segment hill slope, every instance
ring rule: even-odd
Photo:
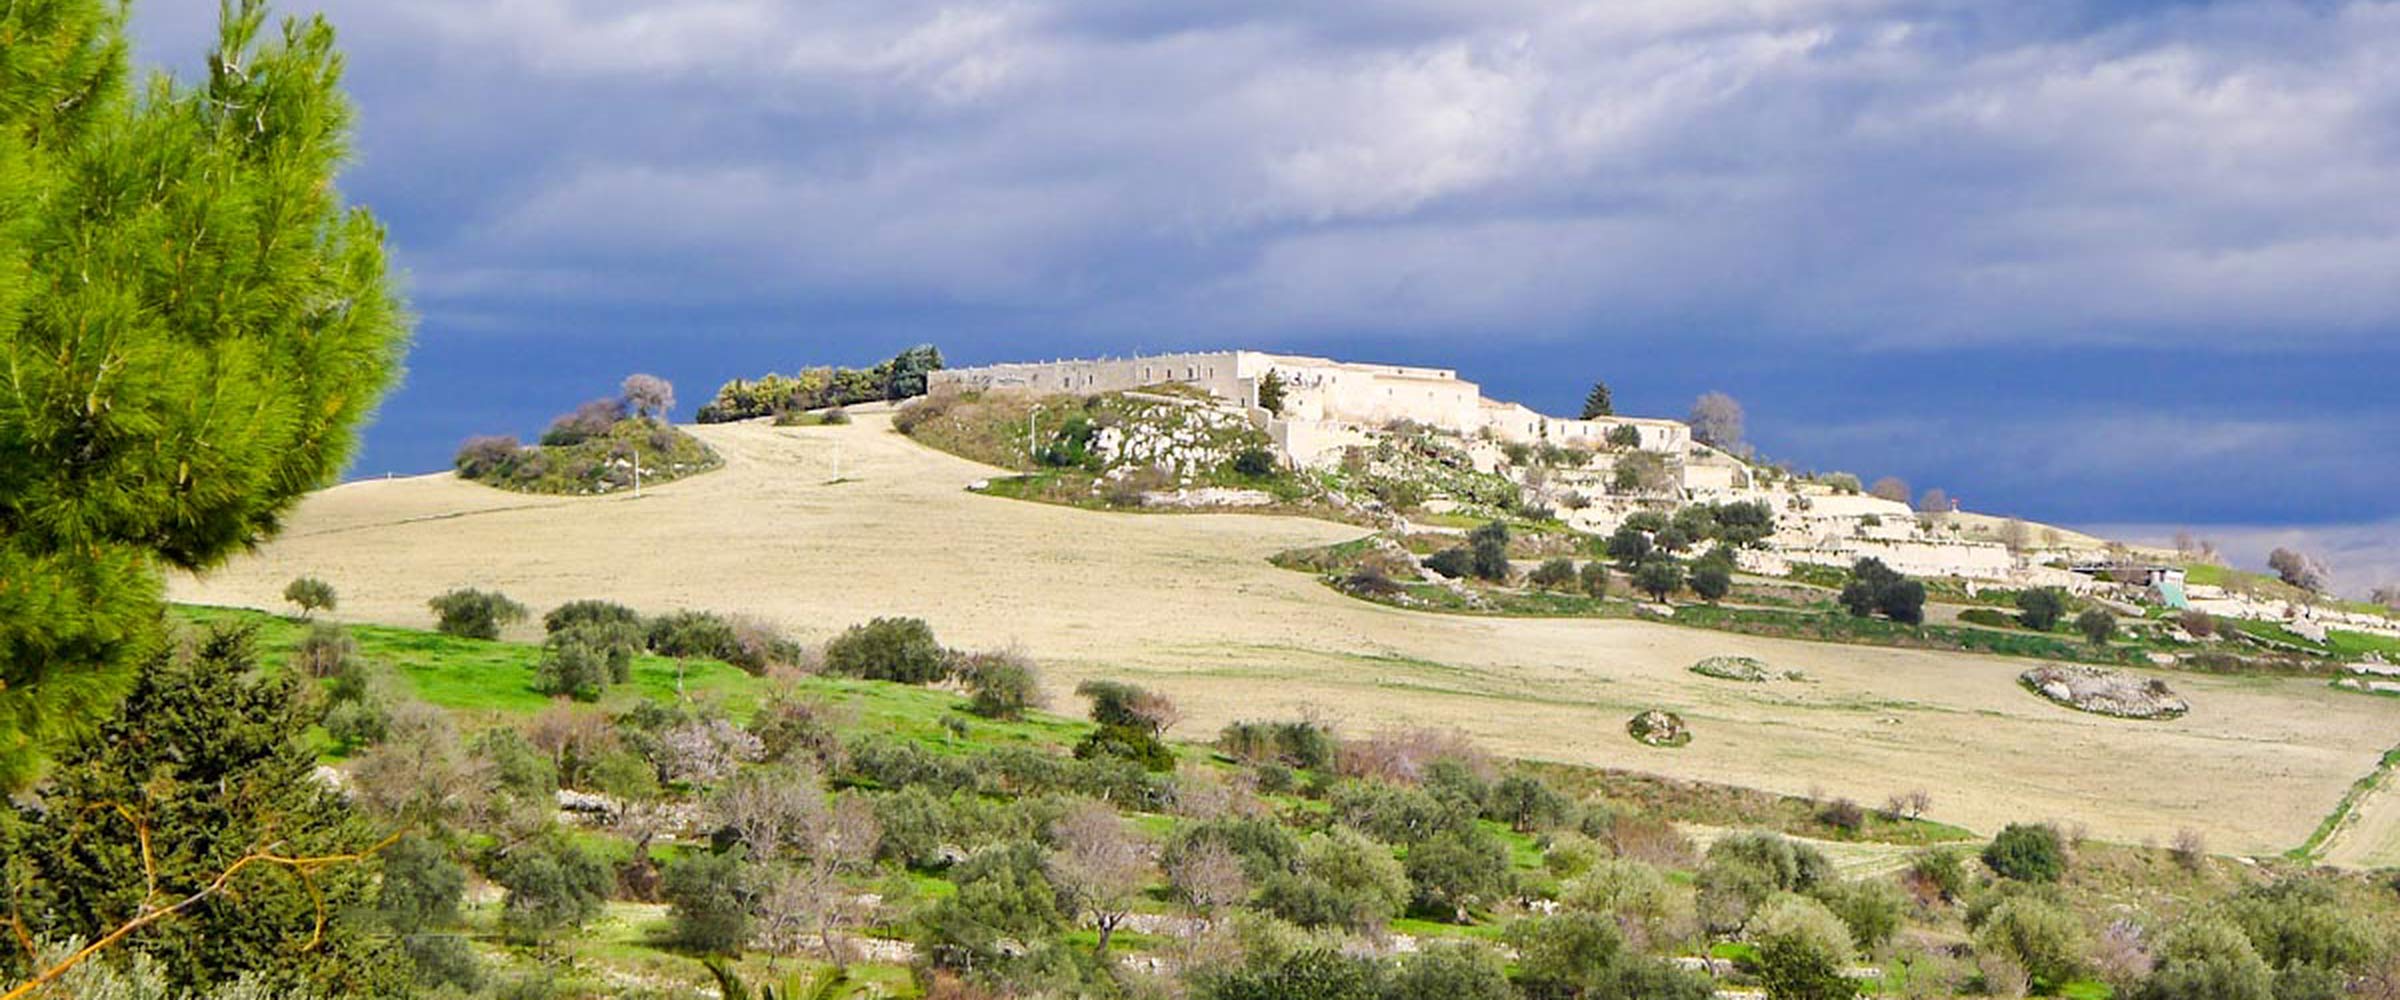
[[[955,646],[1022,645],[1061,689],[1092,675],[1136,680],[1169,690],[1191,713],[1183,733],[1203,733],[1228,720],[1317,708],[1359,732],[1398,722],[1456,724],[1501,753],[1646,769],[1793,793],[1819,788],[1872,803],[1913,787],[1931,791],[1938,817],[1988,831],[2011,819],[2074,816],[2102,836],[2134,840],[2198,828],[2222,851],[2280,851],[2300,842],[2400,733],[2400,700],[2346,695],[2306,681],[2175,677],[2194,709],[2175,723],[2138,723],[2073,713],[2024,694],[2015,683],[2025,661],[1752,638],[1631,621],[1468,619],[1367,606],[1266,562],[1277,551],[1354,537],[1359,529],[1289,517],[1107,514],[972,495],[963,486],[996,470],[929,450],[890,431],[888,413],[866,410],[849,426],[778,428],[755,422],[689,428],[726,459],[724,470],[627,497],[529,498],[439,476],[345,485],[310,498],[277,542],[204,578],[175,581],[176,600],[275,608],[289,578],[311,572],[337,585],[344,618],[423,626],[426,597],[458,585],[496,586],[539,610],[573,598],[604,596],[656,611],[684,607],[761,615],[815,640],[876,614],[921,614]],[[1624,719],[1648,706],[1677,710],[1696,729],[1697,741],[1678,751],[1641,749],[1624,736]],[[1741,654],[1812,677],[1809,684],[1738,685],[1689,674],[1696,659]]]

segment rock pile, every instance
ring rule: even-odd
[[[2115,717],[2151,720],[2176,718],[2186,713],[2190,706],[2161,680],[2141,678],[2100,667],[2051,665],[2025,671],[2020,679],[2030,690],[2054,702],[2083,711]]]

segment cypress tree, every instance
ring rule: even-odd
[[[1581,410],[1581,419],[1587,420],[1614,415],[1612,394],[1605,382],[1596,381],[1588,393]]]
[[[350,116],[331,28],[320,18],[287,21],[269,38],[262,0],[227,3],[204,81],[189,84],[160,77],[130,89],[122,6],[102,0],[25,0],[0,10],[0,225],[0,708],[0,790],[24,786],[47,751],[106,717],[138,665],[161,648],[162,571],[203,569],[269,536],[295,498],[333,477],[351,454],[355,429],[396,376],[409,322],[386,271],[382,227],[365,211],[344,207],[331,181],[347,154]]]

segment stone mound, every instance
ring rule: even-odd
[[[1647,745],[1662,747],[1679,747],[1690,743],[1692,735],[1678,714],[1654,709],[1643,711],[1630,719],[1627,726],[1629,734],[1638,741]]]
[[[1689,668],[1692,672],[1715,678],[1752,683],[1764,683],[1774,678],[1775,674],[1761,661],[1751,657],[1735,656],[1712,656],[1697,662]]]
[[[2120,718],[2152,720],[2176,718],[2186,713],[2190,706],[2161,680],[2140,678],[2114,670],[2087,666],[2043,666],[2023,673],[2020,680],[2034,692],[2054,702],[2083,711]]]

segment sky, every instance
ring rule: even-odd
[[[419,322],[407,383],[386,401],[351,475],[438,470],[470,433],[537,434],[549,418],[643,370],[674,380],[687,413],[725,379],[816,364],[868,364],[913,343],[936,342],[954,363],[1239,346],[1455,367],[1494,396],[1568,414],[1595,378],[1611,384],[1621,412],[1678,417],[1706,390],[1740,398],[1756,448],[1795,465],[1944,488],[1971,508],[2158,539],[2184,526],[2255,562],[2270,543],[2322,550],[2346,590],[2400,579],[2400,59],[2400,2],[1937,0],[1399,0],[1371,5],[1175,0],[947,4],[900,0],[302,0],[278,9],[323,12],[340,30],[358,111],[356,160],[341,186],[386,222]],[[215,3],[136,0],[133,29],[142,61],[192,80],[211,44]]]

